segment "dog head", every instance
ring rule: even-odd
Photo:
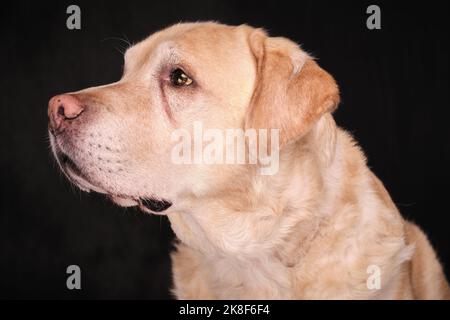
[[[249,166],[193,164],[187,165],[173,164],[173,150],[178,142],[173,140],[173,132],[177,130],[193,133],[195,122],[201,123],[205,129],[225,130],[231,128],[280,129],[280,149],[304,136],[321,116],[334,110],[339,100],[338,89],[332,77],[294,43],[284,38],[271,38],[264,31],[244,25],[236,27],[210,23],[189,23],[175,25],[156,33],[126,51],[123,75],[119,82],[56,96],[50,100],[48,109],[50,139],[53,152],[62,170],[71,181],[85,191],[91,190],[109,195],[117,204],[124,206],[138,205],[146,212],[160,212],[166,210],[185,192],[208,192],[248,172]]]

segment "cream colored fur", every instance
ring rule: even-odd
[[[336,126],[331,113],[339,104],[339,92],[333,78],[293,42],[283,38],[271,38],[264,31],[246,26],[233,27],[212,23],[177,24],[156,34],[128,49],[126,55],[124,75],[120,81],[111,85],[87,89],[73,94],[85,102],[89,109],[60,136],[51,141],[70,156],[82,170],[85,177],[70,177],[82,188],[107,194],[120,205],[135,205],[139,197],[157,196],[172,201],[173,205],[166,213],[179,241],[172,255],[174,284],[173,293],[179,299],[438,299],[449,298],[449,289],[440,265],[428,241],[419,228],[403,219],[382,184],[367,166],[363,153],[349,134]],[[175,165],[170,161],[171,131],[181,128],[192,130],[192,121],[200,121],[208,128],[281,128],[280,171],[272,176],[259,175],[255,165]],[[193,88],[174,89],[167,85],[167,67],[182,66],[198,84]],[[379,267],[382,286],[378,290],[367,286],[369,266]]]

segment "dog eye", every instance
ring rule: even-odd
[[[184,71],[178,68],[178,69],[173,70],[170,76],[170,80],[173,85],[176,86],[188,86],[192,84],[194,82],[193,81],[189,76],[188,77]]]

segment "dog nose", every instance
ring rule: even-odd
[[[49,125],[50,130],[56,132],[61,132],[67,127],[71,120],[78,118],[84,110],[79,99],[76,98],[76,96],[68,94],[64,94],[58,95],[50,99],[48,107]]]

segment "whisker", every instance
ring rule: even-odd
[[[120,48],[122,50],[119,50],[116,46],[115,49],[117,50],[123,55],[128,48],[132,46],[131,42],[127,39],[125,39],[118,37],[108,37],[101,40],[101,42],[104,42],[110,40],[115,40],[120,41],[123,43],[125,43],[125,45]]]

